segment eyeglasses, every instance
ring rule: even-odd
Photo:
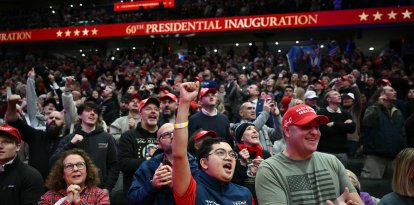
[[[173,137],[173,131],[168,131],[166,132],[165,132],[159,136],[159,139],[169,139]]]
[[[86,167],[85,162],[79,162],[75,164],[66,164],[64,165],[64,169],[68,171],[73,171],[75,167],[75,165],[78,170],[82,170]]]
[[[227,151],[221,148],[220,148],[218,149],[217,149],[211,153],[206,156],[207,157],[213,154],[214,154],[221,158],[225,158],[227,155],[231,158],[235,160],[239,159],[238,158],[238,154],[234,151],[233,150],[228,152],[225,152]]]

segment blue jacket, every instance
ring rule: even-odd
[[[250,191],[245,187],[240,186],[233,183],[224,183],[210,176],[204,172],[200,172],[199,178],[196,178],[197,185],[196,192],[196,200],[195,205],[203,204],[207,204],[206,201],[207,200],[212,204],[239,204],[252,205],[252,195]]]
[[[363,124],[365,128],[365,135],[363,139],[363,143],[364,145],[363,150],[365,154],[374,155],[384,157],[389,157],[393,158],[405,147],[404,140],[404,119],[402,114],[397,108],[393,107],[389,110],[382,105],[378,104],[375,104],[368,107],[364,115]]]
[[[131,204],[144,205],[148,204],[161,205],[175,205],[172,188],[163,186],[159,189],[154,188],[151,184],[151,180],[156,170],[162,161],[164,157],[164,152],[155,156],[148,160],[143,162],[134,174],[131,186],[128,192],[128,203]],[[188,154],[188,158],[192,175],[195,179],[199,173],[198,165],[196,159],[190,154]]]

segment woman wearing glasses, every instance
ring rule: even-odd
[[[108,195],[101,189],[97,187],[100,182],[98,170],[89,157],[83,150],[78,149],[74,149],[65,152],[56,162],[49,174],[46,180],[45,186],[49,189],[41,198],[38,204],[43,205],[49,204],[53,205],[68,204],[110,204]]]

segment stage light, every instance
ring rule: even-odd
[[[369,50],[372,51],[374,50],[374,47],[370,47]]]
[[[134,50],[137,48],[135,46],[131,48]]]
[[[279,49],[278,52],[279,53],[283,52]]]
[[[299,44],[299,41],[296,41],[296,44]]]
[[[214,51],[216,54],[218,50],[216,49],[214,49]]]
[[[118,51],[121,49],[117,48],[115,49]]]
[[[235,46],[239,46],[239,43],[236,43]]]
[[[250,46],[252,46],[252,43],[247,44]]]
[[[275,45],[279,45],[279,42],[275,42]]]
[[[83,51],[82,49],[79,50],[81,54]]]
[[[85,55],[86,54],[82,53],[82,57],[85,57]]]
[[[324,48],[324,45],[320,45],[320,48]]]

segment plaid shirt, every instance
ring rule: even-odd
[[[99,204],[101,205],[106,204],[110,204],[109,197],[104,191],[105,190],[95,187],[91,188],[85,188],[80,194],[80,202],[75,204],[78,205]],[[42,196],[38,204],[39,205],[53,205],[60,199],[66,196],[66,189],[62,189],[58,191],[56,191],[50,190],[44,194]],[[62,204],[70,205],[70,203],[69,203],[65,200]]]

